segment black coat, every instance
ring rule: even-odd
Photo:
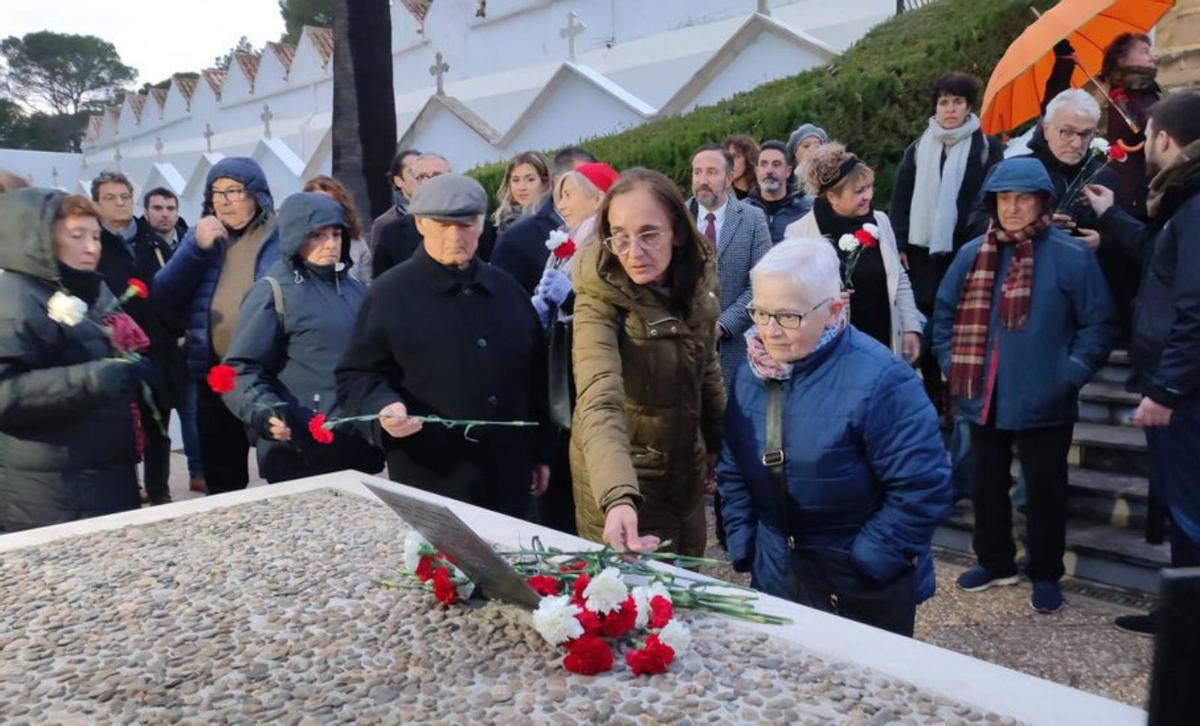
[[[150,286],[155,276],[172,257],[173,249],[140,217],[137,221],[137,233],[129,245],[107,229],[102,227],[101,239],[102,253],[97,271],[101,274],[110,291],[119,296],[124,292],[131,278],[137,278]],[[179,342],[185,323],[158,301],[152,293],[148,299],[132,298],[121,306],[146,333],[151,345],[147,355],[158,369],[162,384],[156,392],[159,403],[174,407],[176,402],[170,393],[180,387],[186,376],[183,355]],[[178,239],[187,231],[185,227]]]
[[[423,239],[416,226],[415,219],[411,214],[397,214],[388,220],[384,220],[386,213],[377,220],[378,236],[372,264],[373,277],[377,279],[386,271],[408,260],[423,243]],[[490,218],[485,218],[483,230],[475,257],[485,262],[491,260],[496,241],[496,227]],[[376,236],[375,229],[372,229],[372,237]]]
[[[783,200],[779,203],[766,202],[757,194],[753,193],[745,199],[746,202],[763,210],[766,217],[771,237],[772,243],[777,243],[783,240],[785,236],[785,231],[788,226],[808,213],[812,208],[812,199],[798,192],[792,192]]]
[[[564,223],[555,210],[552,199],[547,198],[537,212],[514,223],[503,232],[496,241],[494,254],[491,260],[493,265],[511,274],[530,296],[541,279],[549,254],[546,242],[551,232],[559,228]]]
[[[351,342],[336,370],[338,402],[347,415],[373,415],[393,402],[403,402],[411,415],[436,415],[442,418],[540,422],[540,428],[479,427],[469,434],[479,443],[467,441],[462,430],[427,423],[418,434],[395,440],[374,424],[373,435],[386,452],[390,476],[394,480],[519,517],[531,516],[530,475],[534,463],[547,462],[546,353],[542,330],[526,293],[506,274],[476,260],[465,272],[445,268],[431,259],[421,247],[410,259],[373,283],[360,310]]]
[[[951,248],[956,251],[980,233],[977,228],[972,228],[972,212],[981,196],[982,185],[991,170],[1003,157],[1003,146],[998,140],[984,135],[982,131],[976,131],[972,136],[967,165],[957,199],[958,214]],[[891,222],[899,250],[903,252],[907,249],[911,215],[911,207],[916,174],[916,153],[920,138],[908,146],[898,168],[888,216]]]
[[[1166,190],[1157,215],[1148,228],[1116,204],[1101,218],[1102,249],[1107,245],[1118,247],[1129,265],[1140,261],[1143,273],[1133,312],[1133,332],[1130,350],[1134,371],[1131,388],[1170,408],[1200,413],[1200,164],[1196,164],[1190,177]]]
[[[113,303],[114,297],[96,276],[93,284],[99,291],[84,321],[71,325],[56,322],[48,316],[48,301],[63,285],[53,249],[50,227],[63,193],[33,188],[0,195],[0,352],[0,531],[13,531],[132,509],[139,506],[131,403],[137,400],[137,366],[111,359],[110,342],[100,323],[101,313]]]

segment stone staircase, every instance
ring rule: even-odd
[[[1080,393],[1080,420],[1075,427],[1070,459],[1068,519],[1065,563],[1068,575],[1105,586],[1151,594],[1158,590],[1158,570],[1169,563],[1168,545],[1147,543],[1145,534],[1149,508],[1145,434],[1128,424],[1140,398],[1123,390],[1130,373],[1128,355],[1123,351],[1115,351],[1107,364]],[[934,545],[970,555],[974,516],[969,502],[961,503],[935,536]],[[1023,556],[1024,517],[1017,513],[1014,519]],[[1018,471],[1014,462],[1014,478]]]

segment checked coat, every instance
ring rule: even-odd
[[[751,269],[773,245],[765,214],[761,209],[751,204],[737,200],[731,195],[728,200],[725,216],[717,242],[717,266],[720,285],[720,303],[721,311],[718,322],[728,335],[720,343],[720,361],[726,388],[730,387],[738,367],[747,355],[744,334],[752,325],[749,315],[745,309],[752,297],[749,274]],[[694,220],[698,210],[694,197],[687,204]]]

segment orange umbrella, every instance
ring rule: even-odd
[[[1040,114],[1045,86],[1055,61],[1053,46],[1064,38],[1069,39],[1074,49],[1077,62],[1072,87],[1082,86],[1099,71],[1105,50],[1118,35],[1128,32],[1147,33],[1175,4],[1175,0],[1063,0],[1038,18],[1011,44],[991,75],[985,92],[981,116],[983,131],[990,135],[1010,130]]]

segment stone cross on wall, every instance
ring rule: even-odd
[[[53,184],[53,187],[57,188],[59,185],[58,178],[59,180],[59,174],[56,166],[52,166],[51,172],[51,176]]]
[[[205,129],[203,134],[206,140],[206,149],[207,153],[212,153],[212,146],[211,141],[214,134],[210,124],[206,122]]]
[[[155,137],[154,149],[156,153],[156,158],[161,161],[164,145],[160,135]]]
[[[120,163],[123,157],[120,151],[119,147],[117,147],[114,152],[113,160],[119,171],[120,168]]]
[[[577,13],[573,10],[568,13],[568,18],[567,25],[559,30],[560,37],[568,40],[568,61],[573,62],[577,61],[576,52],[576,37],[582,34],[588,28],[585,24],[581,22]]]
[[[444,83],[444,74],[450,70],[450,67],[444,60],[443,54],[440,51],[435,54],[435,64],[430,67],[429,72],[436,77],[436,95],[441,96],[445,96]]]
[[[757,13],[766,16],[771,16],[770,4],[769,0],[757,0]]]
[[[260,117],[264,124],[264,130],[263,134],[265,138],[271,138],[271,133],[270,122],[273,117],[273,114],[266,103],[263,106],[263,111]]]

